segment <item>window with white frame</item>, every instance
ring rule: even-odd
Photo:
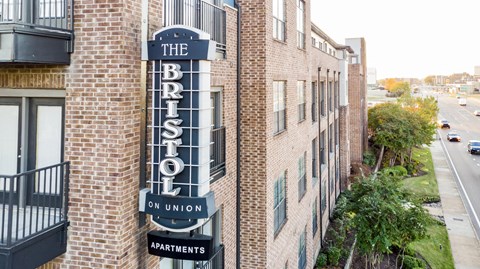
[[[301,49],[305,49],[305,1],[303,0],[296,0],[297,6],[297,47]]]
[[[326,110],[325,106],[326,100],[326,96],[325,81],[321,81],[320,86],[320,108],[321,116],[326,116]]]
[[[317,140],[317,138],[316,138],[312,140],[312,186],[314,186],[318,180],[318,167],[317,169],[318,163],[317,164],[318,159]]]
[[[312,104],[312,108],[311,112],[312,122],[316,122],[317,120],[318,114],[317,116],[318,111],[317,96],[317,83],[316,81],[311,83]]]
[[[321,208],[320,206],[321,211],[321,215],[322,217],[326,209],[327,204],[326,199],[327,195],[326,194],[327,189],[326,191],[327,186],[326,181],[327,180],[322,180],[321,183],[321,203],[320,201]]]
[[[283,172],[275,181],[274,186],[274,232],[277,233],[279,229],[283,224],[286,220],[286,180],[285,178],[287,173]]]
[[[301,234],[299,239],[298,258],[298,267],[299,269],[303,269],[306,268],[306,229],[305,227],[303,231]]]
[[[320,137],[320,163],[322,170],[326,164],[326,148],[325,150],[326,142],[326,136],[325,131],[322,131]]]
[[[317,203],[317,198],[316,196],[312,205],[312,234],[314,237],[318,229],[318,219],[317,208],[318,210]]]
[[[306,178],[305,159],[306,153],[304,153],[298,160],[298,197],[299,202],[304,195],[306,191]]]
[[[273,0],[273,37],[278,40],[285,41],[285,5],[284,0]]]
[[[306,114],[305,116],[306,106],[305,87],[305,81],[297,81],[297,88],[298,108],[298,120],[299,122],[305,120]]]
[[[274,133],[278,133],[286,128],[286,121],[285,98],[285,82],[283,81],[274,81],[273,84],[273,95],[274,129]]]

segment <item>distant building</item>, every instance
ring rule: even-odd
[[[350,123],[350,159],[352,164],[357,163],[361,163],[363,159],[363,153],[368,147],[367,125],[362,123],[368,122],[367,106],[366,102],[367,92],[367,81],[365,77],[367,73],[366,50],[366,43],[364,38],[348,38],[345,42],[347,46],[351,47],[355,53],[351,55],[351,61],[349,67],[348,74],[349,88],[348,92],[350,115],[349,121]]]
[[[367,85],[376,85],[377,83],[377,73],[375,68],[367,68]]]
[[[476,77],[480,77],[480,66],[475,66],[474,69],[474,76]]]

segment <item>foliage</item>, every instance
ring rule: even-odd
[[[351,203],[348,204],[348,210],[354,214],[352,223],[356,231],[357,245],[360,254],[366,256],[369,264],[374,268],[378,265],[383,254],[388,254],[392,252],[391,247],[396,245],[403,249],[411,242],[425,236],[426,228],[426,223],[429,218],[425,210],[420,205],[408,200],[406,193],[400,189],[399,178],[380,172],[370,177],[366,178],[356,183],[352,184]]]
[[[374,166],[376,162],[376,158],[375,154],[372,150],[368,150],[363,153],[363,163],[371,167],[373,167]]]
[[[337,266],[341,257],[342,253],[342,249],[334,246],[332,246],[327,249],[327,260],[329,265]]]
[[[432,143],[436,127],[432,120],[427,118],[428,112],[420,113],[414,110],[405,108],[401,103],[385,103],[376,106],[368,110],[368,116],[369,120],[368,125],[370,131],[373,135],[373,143],[380,147],[384,146],[389,151],[394,154],[389,161],[389,166],[393,166],[398,158],[402,166],[406,158],[409,163],[411,159],[413,147]]]
[[[426,266],[425,262],[415,257],[414,257],[406,255],[404,256],[403,257],[403,267],[401,268],[409,269],[426,268]]]
[[[428,76],[424,78],[424,83],[428,85],[434,85],[435,83],[435,76]]]
[[[403,177],[407,175],[408,173],[406,168],[402,166],[398,165],[397,166],[389,167],[382,169],[383,172],[393,176],[399,177]]]
[[[326,266],[327,264],[327,254],[323,253],[320,253],[317,259],[316,264],[317,268],[321,268]]]

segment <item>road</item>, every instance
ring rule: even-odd
[[[480,110],[480,98],[474,97],[467,98],[467,106],[460,106],[456,98],[446,94],[440,94],[437,99],[440,109],[438,119],[447,119],[450,123],[452,129],[439,129],[438,131],[444,146],[445,151],[457,181],[466,208],[469,213],[470,217],[478,238],[480,234],[480,155],[472,155],[467,152],[467,145],[468,141],[473,139],[480,140],[480,116],[474,116],[473,111],[477,109]],[[462,138],[462,142],[449,142],[446,138],[447,133],[454,129]]]

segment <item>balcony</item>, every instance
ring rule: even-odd
[[[66,162],[10,176],[0,175],[0,223],[1,227],[0,234],[0,269],[16,269],[35,268],[66,252],[68,219],[67,221],[68,205],[69,163]]]
[[[226,13],[221,0],[212,0],[208,1],[204,0],[164,0],[164,26],[181,25],[190,26],[201,30],[209,34],[211,39],[212,40],[217,42],[217,50],[224,53],[226,49]]]
[[[53,64],[70,64],[70,55],[73,51],[73,0],[0,0],[0,63],[30,63]]]
[[[225,159],[226,161],[225,152],[225,127],[222,127],[211,130],[211,136],[212,142],[210,148],[210,155],[211,162],[210,171],[210,175],[212,179],[212,182],[224,176],[225,174]]]

